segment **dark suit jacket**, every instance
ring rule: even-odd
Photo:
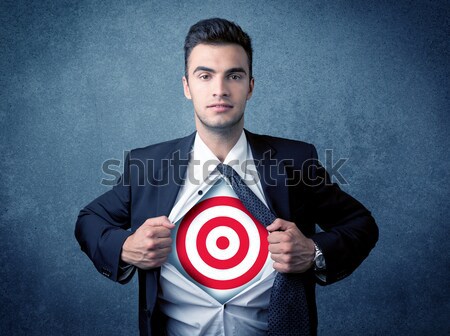
[[[361,204],[332,183],[325,169],[318,163],[316,150],[313,145],[302,142],[255,134],[245,131],[255,161],[264,193],[270,208],[277,217],[294,222],[306,236],[312,238],[321,249],[325,257],[327,270],[327,285],[347,276],[363,261],[378,240],[378,229],[369,211]],[[118,281],[120,273],[120,262],[121,248],[126,238],[148,218],[164,215],[168,216],[175,202],[179,188],[183,183],[190,151],[195,137],[194,133],[189,136],[131,151],[124,164],[124,172],[117,185],[81,210],[76,226],[75,233],[82,250],[88,255],[99,272],[114,281]],[[139,269],[139,323],[141,335],[157,335],[162,325],[158,310],[157,295],[159,276],[159,269],[144,271]],[[311,269],[304,274],[305,285],[312,329],[312,333],[316,334],[317,324],[317,316],[315,298],[315,284],[317,280]],[[316,233],[315,224],[319,225],[324,232]],[[129,281],[130,276],[123,283]]]

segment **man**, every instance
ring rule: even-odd
[[[252,71],[252,50],[250,38],[238,25],[223,19],[202,20],[191,27],[185,42],[185,75],[183,79],[184,95],[193,102],[196,132],[187,137],[131,151],[125,162],[123,176],[114,188],[92,202],[81,211],[76,226],[76,235],[81,247],[102,274],[115,281],[126,284],[137,269],[139,277],[139,323],[141,335],[314,335],[317,331],[317,317],[315,300],[315,283],[330,284],[347,276],[360,264],[374,246],[378,238],[378,229],[368,210],[333,183],[318,162],[315,148],[307,143],[253,134],[244,129],[244,109],[254,90]],[[323,231],[316,234],[314,224],[319,224]]]

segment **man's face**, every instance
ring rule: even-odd
[[[188,60],[188,80],[183,76],[183,83],[185,96],[193,101],[197,131],[205,129],[212,131],[221,131],[236,128],[243,128],[245,106],[253,91],[254,81],[249,76],[249,69],[247,56],[243,48],[237,44],[213,45],[200,44],[193,48]]]

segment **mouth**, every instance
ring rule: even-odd
[[[212,104],[207,106],[207,108],[213,109],[214,111],[219,112],[224,112],[229,110],[233,108],[233,105],[228,104],[224,103],[215,103],[217,104]]]

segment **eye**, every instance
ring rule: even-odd
[[[241,75],[237,74],[230,74],[229,77],[230,79],[235,80],[239,80],[243,77]]]
[[[203,80],[206,80],[210,78],[210,75],[208,74],[200,74],[198,77]]]

